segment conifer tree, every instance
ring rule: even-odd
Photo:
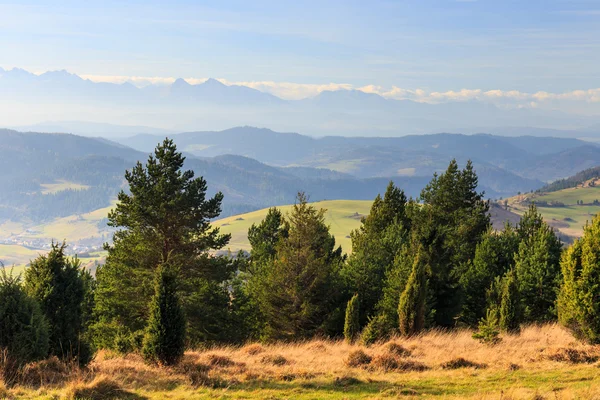
[[[355,294],[348,302],[346,309],[344,331],[344,337],[348,343],[353,343],[356,339],[360,331],[359,314],[360,306],[359,295]]]
[[[162,365],[176,365],[184,355],[186,325],[184,315],[177,292],[176,277],[170,265],[161,265],[156,269],[155,286],[155,292],[150,302],[150,317],[146,329],[143,343],[142,354],[147,362]]]
[[[369,215],[362,219],[361,226],[350,234],[352,242],[352,252],[342,270],[342,275],[347,287],[359,294],[361,301],[360,321],[361,325],[365,325],[369,317],[375,314],[377,305],[381,300],[385,284],[386,276],[393,269],[394,261],[407,238],[410,227],[410,220],[407,214],[407,200],[403,191],[390,182],[383,197],[378,195],[372,205]],[[397,298],[393,307],[397,307]]]
[[[503,284],[499,312],[499,325],[502,330],[509,332],[516,332],[519,330],[520,316],[520,308],[521,306],[519,296],[517,277],[513,268],[512,270],[508,272],[503,280]]]
[[[217,228],[212,228],[210,221],[220,215],[223,196],[220,192],[210,199],[207,195],[207,182],[201,177],[195,178],[192,170],[183,170],[185,158],[177,149],[172,140],[166,139],[155,150],[144,165],[138,162],[131,171],[126,171],[125,177],[129,185],[129,192],[119,192],[117,206],[108,214],[109,225],[120,229],[114,234],[113,244],[105,246],[108,252],[106,264],[98,268],[95,301],[95,321],[92,327],[96,344],[102,347],[116,347],[118,342],[129,336],[136,347],[138,342],[135,338],[143,335],[149,314],[148,303],[139,299],[151,298],[153,291],[153,279],[156,266],[168,262],[182,267],[178,269],[179,293],[190,328],[188,339],[192,342],[226,340],[231,327],[228,321],[230,300],[226,282],[232,278],[233,266],[229,258],[213,255],[214,251],[221,249],[228,243],[231,235],[222,235]]]
[[[46,255],[41,255],[30,263],[30,267],[26,269],[24,287],[27,294],[39,303],[48,323],[50,342],[49,353],[63,359],[76,359],[83,365],[87,364],[91,356],[89,345],[84,339],[84,314],[83,305],[86,294],[84,284],[84,273],[77,258],[70,258],[65,255],[66,244],[53,243],[50,252]]]
[[[460,277],[469,261],[473,259],[477,245],[490,227],[489,202],[484,199],[484,193],[477,192],[478,179],[470,160],[461,171],[456,160],[452,160],[444,173],[440,175],[436,174],[427,186],[422,190],[420,199],[423,204],[413,217],[412,226],[418,242],[426,252],[431,271],[428,289],[431,293],[431,307],[433,318],[433,323],[438,326],[453,326],[461,310]]]
[[[26,363],[39,360],[47,356],[49,336],[47,323],[38,303],[24,292],[21,286],[19,276],[11,276],[4,270],[4,266],[0,264],[0,349],[7,352],[3,368],[0,368],[0,376],[9,387],[13,384],[18,372]]]
[[[422,259],[419,251],[413,265],[413,268],[405,288],[399,300],[398,312],[400,333],[406,336],[415,334],[419,332],[424,328],[425,320],[426,284],[427,286],[425,264]]]
[[[600,215],[594,218],[591,223],[585,227],[583,236],[574,243],[565,253],[561,261],[562,279],[559,297],[557,303],[559,322],[571,330],[577,337],[594,344],[600,344],[600,303],[598,299],[600,295]]]
[[[340,304],[341,289],[339,279],[339,270],[343,260],[341,247],[335,247],[335,240],[324,220],[325,209],[318,210],[309,204],[306,196],[300,192],[297,202],[288,216],[289,234],[287,238],[280,240],[276,247],[276,255],[264,268],[263,280],[257,281],[254,289],[261,314],[265,321],[265,329],[262,336],[266,339],[297,339],[309,337],[317,332],[328,333],[326,326],[336,312],[340,318],[337,334],[343,333],[343,308]]]
[[[561,277],[560,266],[561,243],[551,228],[543,222],[534,221],[526,230],[527,234],[522,240],[519,246],[519,250],[515,257],[515,268],[523,310],[523,322],[537,322],[548,321],[556,318],[555,303]],[[533,207],[532,212],[538,212]],[[529,223],[532,221],[524,221]]]

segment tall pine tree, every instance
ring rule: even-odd
[[[399,300],[398,310],[399,320],[399,328],[401,334],[407,336],[419,333],[425,327],[425,313],[427,289],[427,275],[426,266],[419,250],[414,262],[412,271],[409,277],[405,288]]]
[[[97,344],[106,347],[114,347],[119,336],[139,336],[144,330],[149,314],[148,303],[139,300],[151,298],[153,291],[153,280],[156,266],[166,262],[179,266],[177,273],[180,284],[180,294],[190,329],[190,339],[195,342],[209,340],[222,340],[227,338],[229,295],[225,282],[232,277],[232,265],[226,258],[213,256],[211,252],[221,249],[228,243],[230,236],[220,234],[218,229],[211,227],[210,220],[220,215],[223,194],[218,193],[212,198],[207,198],[207,182],[202,178],[194,178],[194,171],[183,171],[185,158],[177,149],[172,140],[166,139],[148,159],[145,166],[138,162],[132,170],[124,173],[129,186],[129,192],[121,191],[116,208],[109,213],[109,225],[120,229],[114,234],[112,246],[107,245],[108,254],[106,264],[98,269],[95,302],[95,313],[97,320],[93,326]]]

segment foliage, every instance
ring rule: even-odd
[[[26,363],[42,359],[48,355],[49,343],[49,331],[47,322],[37,302],[26,294],[20,285],[20,276],[10,276],[0,264],[0,302],[0,349],[7,354],[0,354],[3,365],[0,369],[3,375],[4,382],[8,385],[13,384],[15,371],[21,368]]]
[[[355,341],[360,331],[360,327],[359,316],[360,306],[359,295],[355,294],[348,302],[346,308],[344,330],[344,336],[347,342],[352,343]]]
[[[478,340],[482,343],[493,345],[500,342],[499,333],[500,333],[498,319],[498,312],[496,308],[492,308],[487,310],[486,317],[481,319],[479,323],[478,329],[479,330],[472,335],[473,338]]]
[[[361,342],[365,345],[370,345],[376,342],[381,341],[389,337],[392,329],[389,319],[385,314],[378,314],[376,317],[370,318],[367,324],[363,330],[361,334]]]
[[[427,288],[426,267],[422,259],[419,251],[413,265],[413,268],[405,288],[399,300],[398,312],[399,318],[399,325],[400,333],[405,336],[417,334],[424,328],[425,322],[425,307]]]
[[[342,275],[347,286],[359,294],[361,301],[360,323],[365,324],[369,316],[372,316],[378,303],[381,299],[384,290],[385,278],[393,264],[409,231],[410,223],[406,210],[407,204],[407,199],[403,191],[390,182],[382,199],[379,195],[375,198],[368,216],[362,219],[360,227],[351,233],[352,247],[352,253],[342,271]]]
[[[49,351],[51,355],[55,355],[64,360],[77,359],[81,365],[87,364],[91,356],[89,345],[84,339],[85,318],[84,312],[89,314],[89,310],[83,310],[86,294],[86,288],[84,284],[84,277],[85,273],[81,268],[79,260],[75,258],[69,258],[65,255],[66,243],[53,243],[50,252],[46,255],[41,255],[36,259],[32,261],[30,267],[26,269],[25,274],[24,288],[28,295],[39,303],[48,323],[50,340],[49,345]]]
[[[516,273],[514,269],[511,269],[506,275],[503,280],[503,284],[501,298],[499,313],[499,325],[502,330],[510,332],[517,332],[519,329],[521,318],[520,307],[521,309],[520,297],[518,281]]]
[[[597,300],[600,295],[600,216],[596,216],[589,225],[585,227],[583,237],[575,242],[564,254],[561,261],[562,277],[560,292],[557,303],[559,322],[567,327],[578,337],[595,344],[600,343],[600,305]]]
[[[156,269],[155,292],[150,303],[150,315],[143,343],[142,354],[147,362],[163,365],[175,365],[182,359],[185,348],[185,341],[186,325],[184,313],[178,297],[176,278],[172,266],[162,265]]]
[[[490,227],[489,202],[484,200],[483,193],[477,193],[478,180],[470,160],[461,171],[456,161],[452,160],[444,174],[434,176],[430,183],[423,190],[420,197],[423,205],[413,218],[412,223],[417,240],[425,251],[422,255],[429,264],[431,271],[429,286],[431,293],[430,305],[433,315],[433,323],[438,326],[453,326],[461,309],[460,277],[469,260],[473,259],[477,245]]]
[[[295,339],[309,337],[318,332],[329,334],[327,326],[339,306],[340,295],[339,270],[343,260],[340,247],[335,248],[335,241],[324,221],[325,210],[317,210],[308,204],[307,197],[300,193],[296,204],[288,217],[289,229],[288,236],[279,240],[275,248],[275,256],[262,268],[263,270],[252,283],[251,289],[265,323],[263,335],[264,339]],[[341,333],[341,325],[336,333]]]
[[[152,297],[155,266],[168,262],[182,267],[178,269],[179,293],[190,327],[190,338],[201,340],[226,340],[228,324],[214,324],[215,319],[221,321],[223,313],[228,314],[229,296],[226,283],[232,276],[232,265],[228,258],[210,255],[210,251],[219,250],[228,243],[229,236],[220,234],[218,229],[211,229],[210,220],[219,215],[223,194],[217,193],[213,198],[206,198],[207,186],[204,178],[195,178],[192,171],[182,171],[185,158],[178,152],[172,140],[166,139],[149,158],[144,167],[139,161],[132,170],[124,173],[129,186],[129,194],[123,191],[119,194],[116,208],[109,213],[109,226],[122,228],[114,234],[113,246],[107,246],[108,254],[106,264],[97,270],[98,281],[95,299],[95,313],[97,320],[92,327],[94,331],[109,335],[113,331],[112,338],[93,335],[97,344],[112,347],[117,333],[127,336],[136,336],[144,330],[149,314],[148,304],[138,300]],[[112,326],[120,329],[105,329]]]
[[[560,260],[562,249],[562,244],[553,231],[543,220],[536,207],[533,203],[518,224],[517,231],[521,239],[518,252],[515,257],[515,268],[523,310],[523,322],[546,321],[556,319],[555,305],[560,279]]]

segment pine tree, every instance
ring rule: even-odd
[[[359,314],[360,306],[359,295],[355,294],[348,302],[346,309],[344,331],[344,337],[348,343],[353,343],[356,339],[360,331]]]
[[[84,339],[84,318],[82,306],[85,298],[84,273],[77,258],[70,258],[65,255],[66,244],[53,243],[50,252],[46,255],[41,255],[31,262],[30,268],[26,268],[24,286],[26,293],[38,302],[45,316],[49,326],[50,346],[49,353],[65,360],[70,359],[77,359],[83,365],[87,364],[91,356],[88,343]]]
[[[562,279],[557,305],[559,322],[571,330],[577,337],[594,344],[600,344],[600,304],[597,300],[600,296],[600,215],[594,218],[592,222],[585,227],[583,236],[574,243],[565,253],[561,261]]]
[[[519,296],[517,277],[514,269],[513,269],[507,273],[503,281],[503,283],[499,313],[499,325],[502,330],[510,332],[516,332],[519,330],[520,316],[520,308],[521,306]]]
[[[561,243],[551,228],[543,222],[528,232],[531,236],[523,238],[519,246],[519,250],[515,257],[515,267],[523,309],[523,322],[541,322],[556,319],[555,303],[561,277],[560,266]]]
[[[5,384],[11,386],[16,378],[19,371],[26,363],[42,359],[47,356],[49,335],[47,322],[37,302],[25,294],[21,286],[19,276],[11,276],[4,270],[4,266],[0,264],[0,349],[7,352],[3,367],[0,372]]]
[[[308,204],[306,195],[299,193],[297,202],[288,216],[289,234],[287,238],[280,240],[276,247],[276,255],[264,268],[261,279],[255,282],[254,291],[261,314],[265,322],[265,329],[262,336],[266,339],[298,339],[310,337],[317,332],[328,333],[326,328],[334,315],[340,316],[339,327],[334,328],[339,335],[343,331],[343,309],[340,303],[341,289],[339,279],[339,270],[343,260],[341,247],[335,247],[335,240],[324,220],[325,209],[318,210]]]
[[[474,327],[481,319],[486,317],[486,292],[496,277],[502,276],[509,270],[514,267],[514,255],[518,251],[519,239],[515,229],[508,223],[502,232],[488,231],[477,246],[473,260],[468,262],[465,272],[460,275],[460,282],[463,294],[463,301],[460,321]]]
[[[221,249],[228,243],[231,235],[222,235],[217,228],[212,228],[210,221],[220,215],[223,196],[220,192],[211,198],[207,198],[207,183],[202,177],[195,178],[192,170],[183,170],[185,158],[177,149],[172,140],[166,139],[148,159],[144,166],[139,161],[132,170],[125,173],[130,192],[120,191],[116,208],[109,213],[109,225],[120,229],[114,234],[112,246],[106,246],[108,253],[106,264],[98,268],[95,301],[95,314],[97,318],[92,327],[96,344],[102,347],[116,347],[117,338],[122,345],[124,338],[130,337],[134,347],[145,328],[149,314],[148,303],[139,300],[152,297],[154,271],[157,265],[168,262],[182,267],[178,269],[179,293],[190,328],[188,339],[192,342],[226,340],[231,327],[229,323],[229,295],[226,282],[233,277],[233,266],[229,258],[213,255],[214,251]]]
[[[428,288],[431,292],[431,307],[433,318],[433,323],[438,326],[450,327],[456,323],[456,317],[460,314],[462,298],[459,279],[469,261],[473,259],[477,245],[490,227],[489,202],[484,199],[484,193],[477,192],[478,179],[470,160],[463,170],[459,169],[456,160],[452,160],[444,174],[435,175],[428,185],[422,190],[420,198],[423,204],[413,217],[413,227],[418,241],[426,252],[431,271]]]
[[[351,291],[359,294],[361,301],[360,324],[365,325],[369,317],[375,314],[377,304],[381,301],[385,283],[385,278],[393,267],[395,259],[407,237],[410,229],[410,220],[407,214],[407,200],[403,191],[390,182],[383,197],[378,195],[374,201],[368,216],[362,219],[361,226],[350,234],[352,242],[352,252],[342,270],[342,275],[346,285]]]
[[[407,336],[417,334],[424,328],[425,322],[426,283],[426,268],[419,251],[413,265],[413,268],[405,289],[400,297],[398,309],[400,334]]]
[[[150,302],[150,317],[146,328],[142,351],[144,358],[147,362],[162,365],[176,365],[182,359],[185,348],[185,338],[186,326],[184,314],[177,294],[176,279],[171,267],[167,265],[161,265],[156,269],[155,292]]]

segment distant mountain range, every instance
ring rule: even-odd
[[[225,85],[213,78],[195,86],[180,78],[169,85],[155,85],[139,88],[129,84],[95,83],[64,71],[54,71],[36,75],[20,69],[0,70],[0,120],[5,127],[16,127],[20,130],[63,131],[91,136],[120,137],[137,133],[155,133],[158,128],[169,132],[199,129],[206,130],[221,130],[235,125],[267,126],[280,131],[298,131],[314,136],[340,135],[349,136],[392,136],[438,132],[474,133],[479,132],[508,134],[512,136],[526,135],[600,138],[600,118],[531,108],[518,108],[508,109],[477,101],[455,102],[431,104],[402,100],[387,99],[379,95],[355,90],[324,91],[315,97],[299,100],[286,100],[245,86]],[[83,123],[47,123],[47,121],[108,121],[115,125],[87,126]]]

